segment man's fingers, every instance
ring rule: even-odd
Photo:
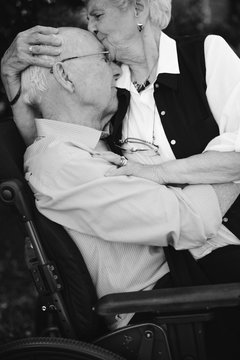
[[[122,166],[117,168],[115,167],[110,168],[105,174],[105,176],[115,176],[128,175],[126,176],[134,175],[134,168],[131,163],[129,165],[129,162],[126,166]]]
[[[92,156],[97,158],[101,158],[107,161],[116,165],[119,165],[120,161],[120,156],[114,153],[107,151],[106,152],[102,152],[97,154],[93,154]]]
[[[107,172],[103,175],[107,177],[116,176],[123,175],[122,171],[121,169],[123,168],[117,168],[117,169],[114,167],[113,167],[107,171]]]

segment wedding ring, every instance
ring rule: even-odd
[[[119,167],[126,166],[128,161],[128,160],[125,156],[121,156],[120,158],[120,162]]]
[[[29,51],[32,55],[33,51],[33,46],[29,46]]]

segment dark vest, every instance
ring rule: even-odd
[[[205,73],[206,75],[204,52],[204,44],[205,36],[198,36],[194,37],[190,36],[177,39],[177,51],[180,70],[180,74],[171,74],[165,73],[159,74],[154,85],[154,96],[157,108],[160,115],[167,138],[174,154],[177,159],[188,157],[202,152],[211,139],[219,135],[219,129],[210,110],[206,96],[206,88]],[[121,137],[122,129],[122,122],[127,110],[130,99],[130,95],[128,91],[120,88],[118,92],[119,103],[119,107],[118,111],[112,119],[113,129],[110,145],[113,151],[120,153],[118,148],[113,145],[118,142]],[[240,239],[240,195],[238,198],[223,218],[223,224]]]

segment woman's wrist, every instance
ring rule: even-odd
[[[10,104],[17,95],[19,92],[21,88],[21,84],[20,77],[15,74],[14,75],[6,72],[2,72],[1,75],[2,82],[4,86],[7,97],[10,103]],[[18,99],[20,95],[21,94],[19,94]]]

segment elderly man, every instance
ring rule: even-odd
[[[36,27],[23,33],[20,37],[28,39],[30,33],[39,33],[51,43],[59,44],[59,38],[62,45],[61,58],[57,49],[49,49],[49,54],[56,57],[30,57],[27,50],[23,51],[25,61],[19,59],[15,51],[17,39],[8,50],[5,59],[2,63],[2,78],[12,105],[15,121],[29,146],[25,158],[26,177],[35,194],[37,207],[46,216],[64,226],[79,248],[85,260],[99,296],[112,292],[138,290],[173,286],[162,247],[171,244],[177,249],[190,249],[200,266],[210,279],[213,273],[213,282],[226,282],[239,281],[239,252],[235,251],[234,261],[229,262],[225,253],[221,258],[221,266],[215,266],[214,255],[218,250],[204,256],[213,250],[228,244],[221,241],[217,235],[222,216],[237,197],[239,190],[237,184],[207,185],[187,186],[181,189],[158,185],[151,181],[133,177],[104,177],[104,173],[113,167],[102,158],[98,156],[99,152],[109,150],[106,142],[112,145],[109,122],[117,106],[116,92],[113,81],[119,76],[119,69],[108,61],[108,54],[99,42],[90,34],[78,29],[57,29],[59,37],[51,37],[52,28]],[[232,346],[231,342],[238,345],[238,328],[232,329],[239,315],[237,311],[233,314],[226,313],[225,320],[219,319],[208,338],[212,344],[214,354],[219,342],[225,343],[228,337],[227,351]],[[132,316],[119,315],[110,325],[113,329],[127,324]],[[36,119],[38,136],[32,145],[32,140],[36,128],[32,115],[32,107],[40,113],[44,119]],[[19,73],[30,63],[35,63],[47,68],[29,67],[22,75],[22,94],[19,85]],[[219,332],[223,320],[227,329],[221,338]],[[231,238],[230,244],[239,244],[239,239]],[[118,165],[124,165],[124,159],[118,158]],[[51,72],[47,69],[51,60],[52,64]],[[237,250],[237,246],[227,248]]]
[[[109,150],[104,139],[108,139],[109,122],[117,107],[117,100],[114,80],[119,76],[119,68],[108,61],[108,53],[93,35],[83,30],[63,27],[60,31],[63,49],[61,57],[56,58],[51,70],[32,66],[22,73],[22,96],[24,102],[33,106],[41,113],[43,118],[36,121],[38,135],[34,143],[28,147],[25,156],[25,164],[26,178],[35,194],[37,207],[45,216],[64,226],[78,246],[85,260],[99,296],[120,291],[146,290],[161,286],[169,271],[162,247],[171,244],[177,249],[203,248],[209,241],[214,240],[221,222],[221,215],[215,190],[220,194],[221,185],[210,186],[206,185],[187,186],[183,188],[169,188],[144,179],[124,176],[120,177],[104,177],[105,172],[112,167],[108,162],[96,156],[98,152]],[[120,315],[112,326],[114,328],[126,325],[131,316]],[[220,201],[221,209],[223,214],[230,204]],[[232,193],[237,195],[234,183]],[[124,161],[119,157],[119,164]]]

